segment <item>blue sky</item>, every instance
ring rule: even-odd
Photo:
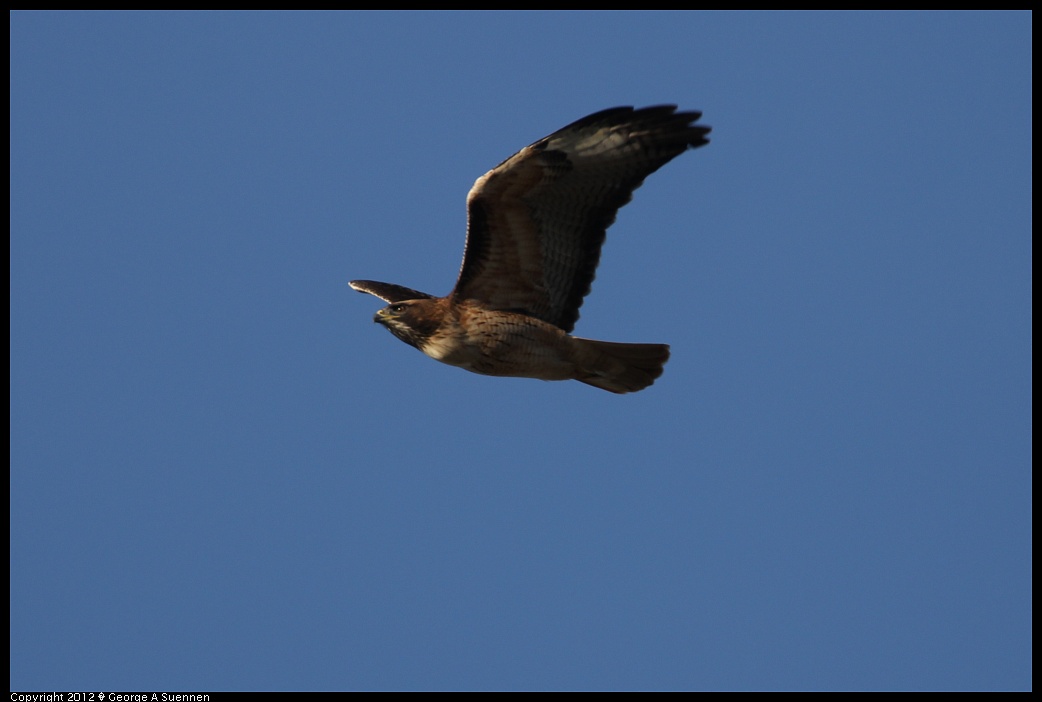
[[[1031,689],[1031,15],[1022,13],[197,14],[17,13],[11,15],[11,688],[21,690],[674,689]],[[581,384],[481,377],[431,361],[371,322],[380,301],[349,290],[348,279],[375,278],[443,295],[452,287],[464,246],[466,193],[476,178],[521,147],[586,114],[609,106],[665,103],[704,111],[713,142],[672,162],[648,180],[612,228],[576,333],[590,338],[670,343],[674,352],[663,377],[645,392],[619,397]]]

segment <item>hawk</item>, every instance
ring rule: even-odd
[[[589,115],[528,146],[476,180],[467,197],[468,223],[464,257],[454,289],[442,298],[398,285],[366,280],[350,281],[351,288],[389,302],[373,318],[397,337],[436,360],[480,374],[555,380],[573,379],[614,393],[636,392],[650,386],[662,373],[669,356],[669,345],[596,341],[570,335],[585,296],[590,292],[606,231],[644,179],[684,151],[705,145],[710,128],[696,123],[702,112],[678,112],[673,104],[643,108],[617,107]]]

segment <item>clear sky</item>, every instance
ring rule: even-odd
[[[527,13],[203,14],[17,13],[11,14],[11,688],[20,690],[683,689],[1031,689],[1031,150],[1031,14],[1019,13]],[[442,295],[452,288],[463,250],[466,193],[476,178],[521,147],[596,109],[665,103],[704,111],[713,141],[653,174],[612,228],[576,334],[605,340],[671,343],[673,355],[660,381],[642,393],[619,397],[582,384],[482,377],[431,361],[371,322],[380,301],[349,289],[351,278],[384,280]]]

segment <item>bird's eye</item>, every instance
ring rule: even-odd
[[[390,304],[390,310],[394,313],[400,313],[405,310],[405,305],[401,304]]]

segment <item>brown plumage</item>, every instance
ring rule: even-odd
[[[351,287],[390,302],[374,317],[397,337],[436,359],[480,374],[558,380],[574,379],[616,393],[639,391],[655,382],[669,356],[668,345],[602,342],[570,336],[594,276],[607,229],[646,177],[685,150],[705,145],[710,128],[695,124],[701,112],[676,112],[675,105],[643,108],[622,107],[601,111],[577,121],[527,147],[478,179],[468,195],[468,230],[464,258],[454,290],[440,298],[397,285],[363,280],[350,282]]]

